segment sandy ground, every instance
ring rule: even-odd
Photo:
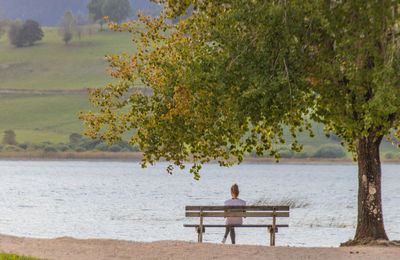
[[[83,240],[66,237],[53,239],[42,239],[26,238],[0,235],[0,251],[22,255],[51,259],[72,259],[76,260],[83,259],[87,260],[96,259],[132,259],[147,260],[160,259],[165,260],[172,259],[177,260],[182,259],[186,260],[219,259],[227,260],[276,259],[300,259],[347,260],[358,259],[369,260],[392,259],[400,259],[400,248],[396,247],[355,247],[331,248],[276,247],[239,245],[202,244],[180,241],[158,241],[150,243],[100,239],[93,239]]]

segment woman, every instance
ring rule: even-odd
[[[232,199],[226,200],[224,204],[226,206],[245,206],[246,202],[245,201],[238,198],[239,194],[239,189],[237,184],[233,184],[231,188],[231,193]],[[233,226],[227,226],[226,229],[225,234],[222,240],[222,243],[225,243],[228,235],[230,233],[232,244],[235,244],[235,231]],[[226,225],[231,225],[242,224],[242,217],[227,217],[226,221]]]

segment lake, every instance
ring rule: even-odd
[[[184,205],[222,205],[225,200],[230,198],[230,186],[235,183],[239,184],[241,198],[246,200],[248,204],[264,202],[269,204],[292,203],[291,217],[280,222],[289,224],[289,228],[280,228],[275,242],[279,246],[336,246],[354,236],[357,211],[357,165],[326,165],[270,164],[247,163],[229,168],[222,168],[215,164],[205,165],[201,173],[201,179],[196,182],[187,170],[168,175],[165,170],[168,164],[161,163],[143,170],[137,162],[66,161],[0,161],[0,233],[11,235],[44,238],[67,236],[79,238],[108,238],[138,241],[174,240],[197,241],[197,235],[192,228],[184,228],[183,223],[198,223],[198,219],[189,219],[184,216]],[[386,231],[391,240],[400,240],[400,165],[382,165],[383,211]],[[265,229],[257,228],[253,229],[243,228],[236,231],[238,244],[252,244],[269,245],[269,234]],[[220,243],[224,230],[208,228],[203,238],[204,242]],[[262,221],[248,218],[245,223],[262,223]],[[224,223],[223,219],[211,219],[215,223]]]

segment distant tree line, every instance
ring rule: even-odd
[[[137,146],[132,146],[126,141],[118,142],[110,146],[106,141],[94,140],[77,133],[70,134],[68,143],[53,143],[49,142],[35,143],[28,142],[22,143],[18,143],[16,139],[16,133],[12,130],[6,130],[3,135],[2,142],[0,145],[0,151],[8,152],[31,151],[41,151],[46,153],[61,152],[138,152],[139,150]],[[293,158],[297,159],[306,158],[328,158],[326,159],[342,158],[346,158],[346,153],[342,146],[338,144],[324,144],[314,148],[316,149],[313,151],[303,151],[299,153],[295,153],[287,148],[283,147],[279,149],[282,158]],[[383,158],[388,159],[400,159],[400,156],[396,153],[392,151],[388,151],[382,154]],[[259,157],[254,153],[250,153],[249,157]]]
[[[19,19],[23,20],[30,18],[39,22],[44,26],[49,26],[53,27],[58,25],[61,16],[62,17],[66,10],[71,10],[75,14],[81,11],[85,17],[88,15],[87,5],[88,1],[76,0],[14,0],[0,0],[0,8],[11,20]],[[129,0],[130,5],[136,10],[142,10],[145,15],[157,16],[161,10],[160,6],[155,3],[148,0]]]
[[[128,142],[124,141],[119,142],[112,145],[108,145],[107,142],[98,140],[93,140],[76,133],[71,134],[69,138],[69,142],[65,143],[53,143],[49,142],[35,143],[28,142],[20,143],[17,142],[15,132],[12,130],[6,130],[3,136],[2,143],[0,146],[0,151],[10,152],[29,151],[40,151],[48,153],[53,152],[85,152],[90,151],[97,152],[95,151],[108,152],[137,152],[139,148],[131,146]]]
[[[32,46],[35,42],[40,40],[43,38],[44,34],[40,24],[36,21],[29,19],[23,23],[19,20],[12,21],[4,17],[0,16],[0,38],[8,28],[8,35],[10,43],[15,46],[18,47]],[[59,23],[59,32],[65,44],[69,43],[75,35],[80,40],[83,36],[85,27],[88,23],[88,19],[84,17],[83,13],[79,11],[75,18],[70,9],[64,13],[64,14]]]

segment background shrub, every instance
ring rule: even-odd
[[[339,145],[335,144],[328,144],[320,147],[313,155],[313,157],[318,158],[342,158],[346,156],[346,154],[343,147]]]
[[[96,150],[101,151],[108,151],[108,150],[110,146],[106,143],[102,143],[96,146]]]
[[[396,159],[398,158],[397,154],[396,154],[393,152],[389,151],[389,152],[384,153],[383,158],[388,159]]]
[[[28,144],[27,148],[25,149],[29,151],[44,150],[44,149],[46,146],[46,144],[42,143],[31,143],[33,144]]]
[[[280,154],[281,158],[292,158],[294,156],[294,152],[286,148],[281,148],[283,149],[279,149],[278,151]]]
[[[292,157],[301,159],[305,158],[309,158],[310,157],[309,153],[305,151],[300,151],[302,152],[298,152],[294,153],[294,156]]]
[[[69,150],[71,148],[67,145],[62,143],[58,144],[57,143],[56,147],[58,151],[64,152]]]
[[[49,144],[44,147],[44,152],[47,153],[54,153],[58,151],[56,147],[53,145]]]
[[[111,147],[110,145],[109,151],[112,152],[120,152],[121,151],[121,147],[117,145],[112,145]]]
[[[85,149],[81,147],[78,147],[73,150],[77,152],[82,152],[87,151]]]
[[[39,23],[36,21],[29,19],[23,24],[18,20],[14,22],[10,25],[9,34],[9,39],[11,44],[17,47],[22,47],[26,45],[30,46],[34,44],[34,42],[41,40],[43,37],[43,32]]]
[[[23,143],[21,144],[20,144],[17,146],[24,150],[26,150],[28,147],[28,143]]]
[[[99,140],[93,140],[89,138],[85,137],[87,138],[82,138],[78,144],[77,145],[85,150],[91,150],[95,149],[95,147],[101,143],[103,142]]]
[[[16,136],[15,132],[12,130],[6,130],[5,132],[4,130],[4,135],[2,141],[3,144],[6,145],[17,145]]]
[[[19,147],[15,145],[5,145],[3,149],[4,151],[15,152],[23,150]]]

